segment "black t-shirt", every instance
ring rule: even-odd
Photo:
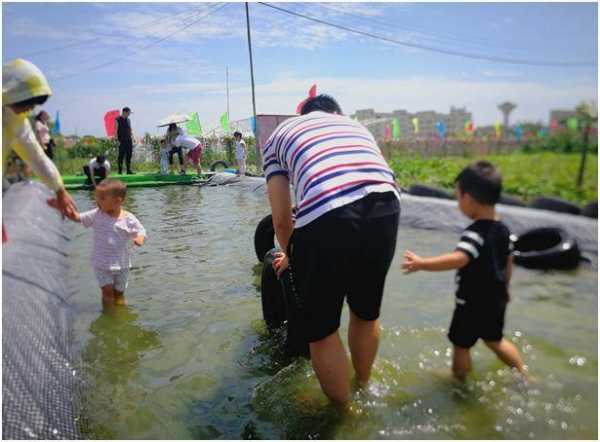
[[[463,231],[456,249],[466,253],[470,259],[468,264],[459,270],[456,275],[457,289],[456,296],[458,304],[482,305],[496,301],[504,302],[508,301],[508,293],[506,273],[507,260],[512,250],[512,245],[508,228],[501,221],[487,220],[477,220]]]
[[[124,118],[123,116],[116,117],[117,125],[117,139],[122,143],[132,143],[132,138],[130,122],[128,118]]]

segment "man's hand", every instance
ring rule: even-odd
[[[278,279],[279,279],[282,273],[288,268],[289,264],[289,260],[286,254],[282,252],[278,252],[275,254],[275,258],[273,261],[273,267],[276,273]]]
[[[56,191],[56,198],[51,198],[46,201],[51,207],[56,208],[61,213],[64,218],[65,216],[72,220],[77,220],[77,214],[78,216],[77,208],[74,201],[68,192],[63,188]]]
[[[404,254],[404,260],[402,264],[402,268],[405,272],[403,273],[407,274],[421,270],[421,267],[423,263],[423,258],[422,258],[411,251],[407,249]]]
[[[133,241],[136,246],[141,246],[144,244],[145,238],[143,235],[138,235]]]

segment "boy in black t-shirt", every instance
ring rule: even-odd
[[[490,349],[506,364],[525,374],[525,368],[517,348],[503,337],[504,320],[506,305],[509,300],[508,286],[512,271],[512,245],[509,238],[509,230],[503,223],[497,220],[495,206],[500,197],[502,185],[501,177],[492,164],[486,161],[480,161],[465,168],[456,178],[456,194],[460,210],[474,222],[463,232],[455,251],[451,253],[429,258],[422,258],[407,249],[402,267],[406,273],[422,270],[431,271],[457,270],[456,279],[457,284],[455,308],[448,337],[454,346],[452,369],[455,377],[463,381],[471,368],[470,348],[481,338]]]

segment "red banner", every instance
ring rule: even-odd
[[[116,130],[116,119],[120,114],[119,110],[109,110],[104,116],[104,121],[106,133],[108,137],[114,137]]]

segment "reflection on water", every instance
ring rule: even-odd
[[[78,314],[74,330],[83,368],[84,433],[87,437],[192,439],[287,438],[381,439],[510,438],[597,438],[597,269],[585,265],[575,272],[544,273],[515,268],[505,336],[517,345],[533,375],[533,382],[525,384],[479,343],[473,350],[474,375],[462,386],[450,378],[451,347],[445,336],[453,308],[453,274],[446,273],[403,275],[400,270],[401,252],[397,254],[387,281],[381,319],[383,329],[380,351],[369,388],[355,391],[350,407],[343,411],[327,403],[308,361],[286,359],[282,352],[283,336],[269,336],[262,322],[259,295],[255,287],[256,260],[253,249],[253,229],[269,208],[264,195],[233,188],[202,188],[172,186],[161,189],[131,189],[127,206],[148,229],[148,242],[135,253],[127,294],[130,307],[101,314],[100,295],[89,262],[91,233],[75,227],[70,283],[77,291]],[[453,234],[400,228],[397,251],[409,248],[427,256],[452,249],[457,241]],[[92,206],[89,193],[77,193],[77,202],[82,210]],[[348,323],[346,310],[341,323]]]

